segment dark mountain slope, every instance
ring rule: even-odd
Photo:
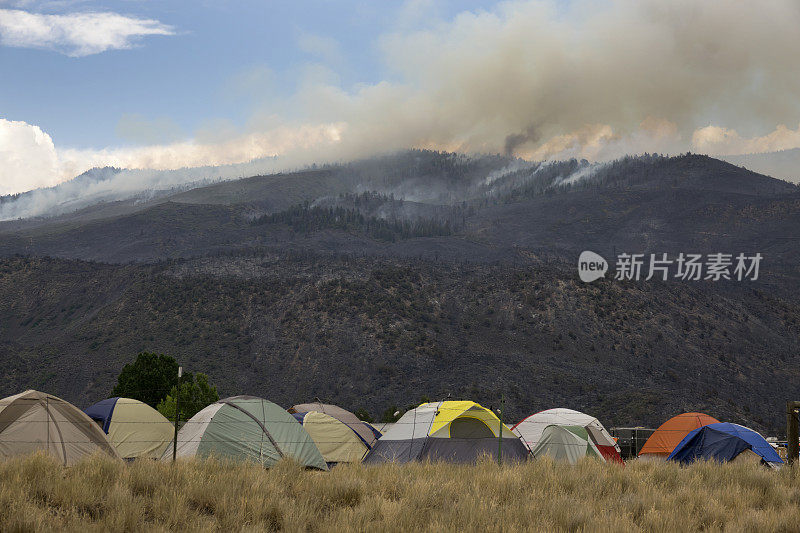
[[[773,432],[781,430],[784,399],[800,397],[800,370],[796,367],[800,313],[797,300],[785,300],[765,293],[752,284],[625,283],[609,281],[588,285],[575,280],[572,268],[551,267],[517,268],[369,259],[335,260],[318,255],[279,260],[267,257],[223,257],[159,266],[112,266],[60,260],[12,259],[0,263],[0,362],[5,370],[0,386],[3,395],[34,385],[84,405],[107,395],[121,366],[142,349],[175,354],[188,370],[209,373],[224,394],[256,393],[285,405],[316,396],[353,408],[364,407],[376,415],[392,404],[405,406],[421,397],[469,397],[493,406],[504,393],[510,420],[555,404],[585,410],[612,424],[656,424],[677,411],[695,409]]]
[[[438,153],[411,153],[405,166],[390,171],[386,160],[370,165],[363,163],[290,175],[259,177],[192,190],[133,214],[88,221],[63,219],[0,232],[0,255],[31,254],[119,262],[191,257],[253,247],[274,250],[339,250],[344,253],[431,257],[432,244],[442,258],[461,260],[479,249],[479,260],[504,261],[517,257],[520,247],[539,254],[558,254],[571,258],[585,248],[611,255],[615,252],[769,252],[775,261],[789,265],[798,260],[797,247],[792,245],[800,235],[800,195],[794,185],[757,174],[705,156],[627,158],[598,168],[574,161],[512,170],[486,185],[486,175],[506,160],[462,160]],[[334,223],[298,232],[279,215],[272,224],[252,224],[253,219],[266,213],[278,214],[296,209],[299,200],[321,207],[355,209],[370,219],[449,223],[448,242],[410,239],[389,246],[371,237],[375,233]],[[376,196],[370,205],[355,206],[350,196],[335,191],[367,187],[400,189],[415,190],[423,177],[407,178],[420,172],[435,191],[452,186],[465,199],[470,193],[478,196],[449,205]]]
[[[776,152],[725,156],[719,158],[734,164],[744,166],[758,172],[796,183],[800,182],[800,148],[795,148]]]
[[[515,246],[561,250],[569,256],[588,248],[611,255],[612,251],[633,253],[684,252],[766,252],[775,262],[792,263],[799,258],[797,244],[800,239],[800,194],[794,193],[772,198],[720,192],[705,194],[697,190],[678,189],[663,191],[637,189],[624,191],[608,190],[599,194],[594,191],[578,191],[556,196],[552,195],[486,208],[468,219],[464,233],[497,246]]]
[[[593,179],[587,180],[588,183],[603,187],[622,188],[667,189],[683,189],[757,196],[773,196],[788,193],[797,192],[797,187],[793,184],[751,171],[708,156],[692,154],[675,157],[650,156],[628,157],[599,167]]]
[[[351,408],[366,407],[375,415],[392,405],[414,404],[421,395],[467,397],[495,406],[504,392],[512,419],[556,404],[584,410],[612,424],[656,424],[679,410],[695,409],[776,433],[783,424],[782,402],[800,398],[798,363],[800,323],[800,196],[794,186],[703,156],[627,158],[602,167],[571,161],[540,166],[502,158],[471,159],[451,154],[412,152],[394,158],[215,185],[119,215],[2,225],[0,232],[0,334],[1,394],[37,386],[85,405],[107,394],[121,366],[142,349],[174,354],[190,371],[208,372],[224,394],[256,393],[286,405],[317,396]],[[591,248],[613,262],[613,253],[761,252],[764,256],[758,282],[578,282],[574,272],[578,252]],[[86,258],[118,264],[86,263]]]
[[[170,197],[171,201],[187,204],[230,205],[247,205],[268,212],[283,210],[293,205],[321,197],[341,194],[350,190],[350,185],[346,180],[338,179],[331,170],[319,170],[267,176],[260,176],[225,182],[180,193]]]

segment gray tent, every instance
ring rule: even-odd
[[[110,443],[102,429],[90,418],[75,406],[57,397],[33,390],[29,390],[0,400],[0,457],[7,457],[32,453],[43,449],[67,465],[72,465],[84,457],[96,452],[104,453],[119,460],[119,455]]]

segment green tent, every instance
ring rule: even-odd
[[[564,461],[574,464],[582,457],[594,457],[604,462],[605,460],[590,437],[588,431],[582,426],[548,425],[543,431],[540,439],[531,452],[535,459],[547,455],[557,460]]]
[[[327,466],[322,456],[309,435],[299,422],[285,410],[268,400],[250,396],[237,396],[224,399],[206,407],[185,423],[178,433],[177,457],[214,457],[257,462],[265,466],[271,466],[284,457],[290,457],[306,466],[326,470]],[[169,445],[161,459],[171,459],[173,447]]]

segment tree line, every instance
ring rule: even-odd
[[[174,421],[176,414],[176,403],[180,396],[180,419],[185,421],[207,406],[219,400],[217,388],[209,383],[208,376],[202,373],[194,374],[190,372],[183,373],[182,377],[178,377],[178,364],[174,358],[168,355],[142,352],[137,357],[135,361],[124,366],[118,377],[118,381],[111,393],[111,397],[122,397],[136,399],[156,409],[169,420]]]
[[[453,228],[449,220],[443,221],[427,218],[421,218],[412,220],[402,219],[391,220],[363,214],[358,209],[339,206],[330,207],[312,206],[307,202],[277,213],[264,215],[253,220],[254,225],[275,224],[284,224],[297,233],[307,234],[326,229],[334,229],[363,234],[380,241],[389,242],[418,237],[448,236],[453,234]]]

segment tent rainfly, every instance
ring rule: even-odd
[[[116,397],[103,400],[87,408],[83,411],[97,423],[108,436],[109,440],[123,459],[149,458],[154,459],[160,458],[168,445],[172,442],[174,431],[174,425],[159,412],[143,402],[134,399]]]
[[[0,458],[28,454],[42,449],[67,465],[74,464],[84,457],[99,452],[118,459],[120,457],[100,427],[78,408],[61,398],[33,390],[28,390],[22,393],[4,398],[0,402]]]
[[[362,421],[353,413],[335,405],[313,402],[314,403],[299,404],[295,405],[288,409],[288,413],[306,413],[314,411],[330,416],[348,426],[364,443],[368,449],[372,448],[379,437],[380,433],[376,434],[372,427],[367,423]]]
[[[308,433],[321,453],[324,460],[330,466],[334,464],[348,462],[352,463],[361,461],[370,449],[364,441],[350,427],[334,417],[315,411],[299,413],[293,413],[293,415]]]
[[[426,460],[456,462],[473,462],[482,456],[497,457],[498,448],[502,448],[502,460],[507,461],[520,461],[528,458],[528,453],[521,441],[489,410],[472,401],[445,401],[424,404],[404,414],[379,440],[364,460],[366,464],[389,462],[408,462],[414,460]]]
[[[741,454],[751,456],[750,452],[757,454],[763,463],[773,467],[781,466],[784,462],[769,443],[758,433],[746,427],[737,424],[727,423],[713,423],[693,430],[677,445],[667,459],[685,464],[700,460],[714,460],[720,462],[726,462],[738,459]]]
[[[513,426],[512,431],[521,438],[529,450],[533,451],[537,446],[546,428],[551,425],[566,426],[577,426],[582,427],[586,430],[596,449],[606,461],[623,463],[618,445],[614,439],[600,422],[590,415],[574,410],[563,408],[555,408],[542,411],[529,416]]]
[[[665,460],[683,438],[693,430],[709,424],[720,423],[717,419],[703,413],[695,412],[690,412],[677,415],[664,422],[648,439],[642,447],[638,455],[639,458],[655,459],[659,458]]]
[[[565,461],[571,464],[576,464],[582,457],[592,457],[605,462],[605,459],[596,446],[585,427],[578,425],[574,426],[560,425],[548,425],[543,431],[536,445],[531,452],[534,458],[549,456],[558,461]]]
[[[267,400],[251,396],[236,396],[221,400],[206,407],[186,422],[179,432],[176,452],[178,457],[214,456],[220,458],[256,462],[264,466],[271,466],[285,456],[291,457],[303,465],[324,470],[328,468],[313,440],[293,416],[277,405]],[[172,446],[167,446],[162,459],[166,460],[172,457]]]

